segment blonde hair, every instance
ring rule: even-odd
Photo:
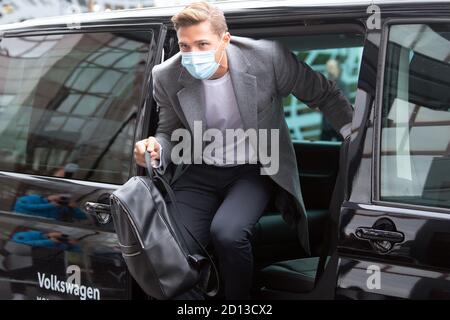
[[[171,20],[174,26],[175,30],[177,30],[181,27],[191,26],[205,21],[209,21],[213,32],[220,36],[225,32],[228,31],[228,28],[224,14],[222,10],[215,6],[203,1],[199,2],[195,2],[188,5],[179,12],[172,17]]]

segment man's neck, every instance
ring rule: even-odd
[[[225,53],[223,58],[222,61],[222,62],[219,66],[219,67],[212,77],[208,78],[212,80],[220,78],[225,75],[229,68],[228,67],[228,61],[227,56]]]

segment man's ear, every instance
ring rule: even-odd
[[[227,41],[227,44],[229,44],[231,40],[231,35],[228,31],[225,33],[225,37]]]

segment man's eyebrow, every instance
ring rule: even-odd
[[[194,41],[194,43],[206,42],[210,42],[209,41],[208,39],[202,39]],[[177,43],[180,45],[186,45],[186,43],[181,41]]]

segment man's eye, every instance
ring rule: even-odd
[[[208,45],[208,43],[202,43],[199,45],[204,46]]]

